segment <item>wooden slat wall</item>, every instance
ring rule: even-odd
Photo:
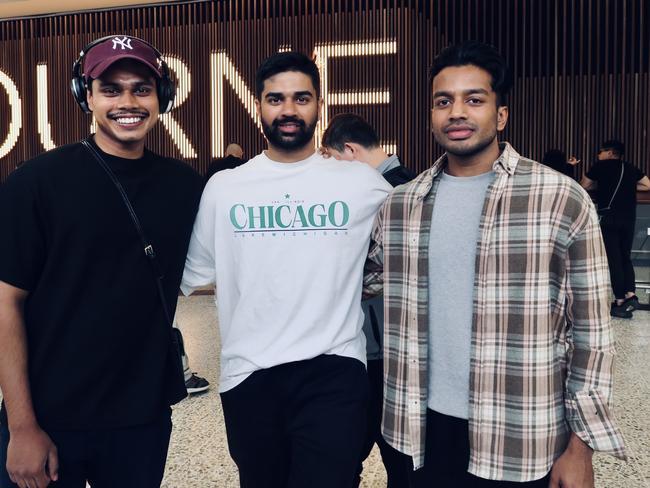
[[[213,155],[213,135],[222,126],[224,143],[241,142],[250,157],[264,148],[263,137],[240,98],[253,91],[256,66],[268,55],[287,47],[313,54],[315,47],[330,53],[326,79],[329,93],[389,92],[389,104],[328,105],[327,117],[343,111],[356,111],[370,120],[386,145],[394,145],[406,164],[420,172],[441,152],[431,139],[428,119],[430,100],[427,69],[436,54],[445,45],[467,39],[479,39],[496,45],[514,68],[515,86],[510,100],[511,118],[504,137],[529,158],[540,159],[547,149],[558,147],[581,158],[588,169],[601,141],[614,136],[625,141],[628,159],[650,173],[650,150],[646,140],[650,127],[649,13],[646,0],[326,0],[225,0],[216,2],[177,2],[173,4],[7,21],[0,21],[0,69],[16,84],[22,103],[22,128],[14,148],[0,160],[0,181],[21,162],[45,150],[38,133],[36,65],[47,64],[48,110],[52,141],[57,146],[80,139],[90,130],[91,118],[78,110],[68,90],[71,65],[81,47],[90,40],[103,35],[125,33],[145,37],[167,55],[176,57],[191,71],[191,85],[185,76],[181,81],[190,91],[186,100],[171,113],[177,124],[168,132],[161,123],[151,134],[149,146],[159,152],[185,160],[200,171],[204,171]],[[211,93],[221,80],[212,79],[211,53],[232,81],[223,83],[223,125],[213,123]],[[0,150],[9,130],[11,115],[8,95],[0,85]],[[391,42],[396,42],[396,53],[365,56],[367,49],[390,50]],[[357,56],[341,56],[356,42]]]
[[[615,137],[626,144],[626,159],[633,162],[648,174],[650,169],[649,129],[650,97],[649,55],[650,41],[648,3],[642,0],[476,0],[429,0],[428,5],[430,26],[438,29],[445,45],[468,39],[478,39],[495,45],[506,56],[514,73],[515,85],[510,98],[510,120],[504,135],[521,153],[539,161],[547,149],[559,148],[583,160],[582,170],[588,169],[594,160],[600,142]],[[427,62],[431,62],[436,52],[430,50]]]

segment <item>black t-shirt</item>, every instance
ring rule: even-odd
[[[616,159],[610,160],[601,160],[596,162],[585,175],[597,183],[596,199],[599,209],[607,208],[621,176],[621,166],[624,165],[623,177],[619,188],[611,204],[611,213],[621,217],[635,218],[636,212],[636,188],[637,182],[645,176],[642,171],[630,164]]]
[[[150,422],[178,398],[170,398],[166,388],[179,371],[171,365],[170,332],[159,299],[153,273],[129,214],[115,186],[98,163],[80,143],[74,143],[48,152],[26,163],[12,173],[0,189],[0,280],[30,292],[24,306],[30,386],[38,422],[45,428],[66,430],[122,427]],[[140,160],[129,160],[102,154],[124,188],[147,236],[152,243],[163,271],[165,295],[174,314],[190,236],[204,181],[185,163],[146,152]],[[7,422],[4,409],[0,421]]]

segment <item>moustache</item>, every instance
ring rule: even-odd
[[[289,123],[293,123],[297,125],[302,128],[304,128],[306,124],[303,120],[293,116],[289,116],[281,119],[276,119],[272,122],[272,126],[275,128],[279,127],[281,123],[282,124]]]
[[[131,117],[129,116],[143,117],[147,117],[149,116],[149,112],[145,110],[146,111],[140,111],[118,112],[111,112],[106,115],[110,118]]]

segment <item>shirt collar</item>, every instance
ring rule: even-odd
[[[377,171],[381,174],[383,174],[390,170],[395,168],[399,166],[400,162],[398,157],[395,153],[386,159],[377,167]]]
[[[518,162],[521,157],[512,147],[509,143],[505,142],[499,144],[499,148],[501,152],[498,158],[493,163],[492,168],[496,173],[500,173],[504,171],[511,177],[514,173]],[[443,170],[447,163],[447,158],[446,153],[435,161],[430,170],[432,178],[437,177],[439,173]]]
[[[492,169],[497,175],[505,172],[509,176],[514,175],[516,167],[521,156],[517,152],[508,142],[498,143],[501,152],[498,158],[493,162]],[[425,172],[424,179],[420,181],[424,183],[416,193],[417,199],[423,199],[431,189],[434,180],[441,172],[447,164],[447,157],[445,153],[444,155],[434,162],[431,168]]]

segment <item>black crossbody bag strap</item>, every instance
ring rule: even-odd
[[[82,141],[83,145],[100,165],[111,180],[118,191],[128,211],[141,242],[144,253],[151,266],[159,297],[168,326],[173,367],[170,373],[175,379],[166,383],[165,400],[169,406],[188,396],[183,376],[183,368],[181,356],[181,349],[177,335],[174,330],[170,308],[164,294],[162,269],[156,256],[155,250],[145,234],[138,218],[123,187],[102,156],[87,139]]]
[[[155,251],[152,245],[145,235],[139,220],[133,208],[123,187],[102,156],[88,140],[84,140],[81,142],[104,170],[114,184],[127,208],[132,221],[141,241],[144,253],[150,263],[151,264],[160,300],[162,304],[164,315],[171,329],[173,326],[173,322],[168,304],[164,294],[162,281],[163,277],[162,269],[156,257]]]
[[[608,207],[602,208],[604,209],[599,209],[599,211],[606,211],[611,209],[611,206],[616,195],[621,185],[622,180],[624,175],[624,164],[622,160],[621,162],[621,171],[619,179],[616,187],[613,193],[607,206]]]

